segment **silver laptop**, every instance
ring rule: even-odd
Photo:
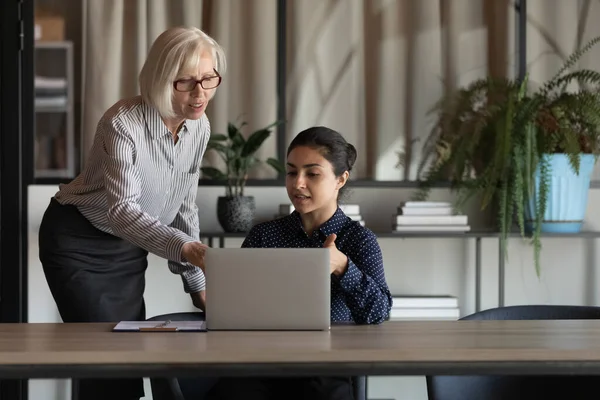
[[[321,248],[209,248],[205,256],[206,296],[206,322],[208,330],[326,330],[330,328],[330,281],[329,250]]]

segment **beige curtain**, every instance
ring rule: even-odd
[[[286,146],[301,129],[316,125],[327,125],[342,132],[359,150],[354,178],[385,180],[415,179],[422,142],[434,122],[426,113],[445,91],[489,74],[514,77],[516,72],[515,19],[514,2],[509,0],[287,0],[287,103]],[[215,132],[225,132],[227,122],[247,122],[247,134],[276,120],[276,0],[83,0],[82,151],[89,149],[96,124],[103,112],[119,98],[137,93],[137,75],[153,39],[167,27],[182,24],[195,25],[207,31],[225,48],[228,59],[228,73],[207,112]],[[600,26],[590,23],[600,17],[600,2],[588,0],[528,0],[528,69],[534,82],[549,78],[562,62],[579,44],[600,33]],[[274,133],[260,152],[261,157],[275,156],[276,141]],[[595,50],[582,61],[592,68],[599,61],[600,51]],[[254,177],[267,178],[276,176],[268,167],[255,171]],[[397,167],[400,152],[411,160],[404,167]]]
[[[538,85],[548,79],[552,78],[570,54],[579,49],[594,37],[600,35],[600,26],[594,22],[600,17],[600,5],[599,1],[579,0],[566,2],[559,0],[528,0],[527,32],[527,68],[533,83]],[[600,58],[600,44],[581,59],[579,66],[584,68],[597,69]]]
[[[121,98],[138,94],[137,76],[142,66],[149,48],[155,38],[168,27],[180,25],[191,25],[205,30],[225,48],[229,67],[223,82],[207,111],[214,132],[225,132],[228,122],[240,123],[245,122],[244,132],[248,133],[275,121],[277,105],[275,87],[276,65],[276,39],[274,32],[276,21],[276,0],[238,1],[234,0],[85,0],[83,9],[84,21],[83,31],[82,96],[84,100],[82,108],[82,148],[84,158],[92,143],[97,122],[108,107]],[[260,155],[264,157],[274,155],[276,144],[274,133],[261,150]],[[275,172],[267,168],[260,168],[254,173],[258,177],[275,177]],[[209,160],[219,162],[216,158],[208,155]]]
[[[81,89],[82,105],[82,145],[81,149],[84,163],[92,142],[98,120],[109,107],[121,98],[138,94],[137,76],[145,59],[147,51],[155,38],[169,26],[180,25],[202,26],[202,0],[82,0],[82,65]]]
[[[528,0],[527,31],[527,70],[533,87],[538,86],[554,76],[562,65],[572,53],[584,46],[594,37],[600,36],[600,27],[596,22],[600,17],[600,2],[589,0],[566,1],[556,0]],[[600,64],[600,44],[598,44],[581,58],[578,67],[590,69],[597,71]],[[592,179],[600,180],[600,164],[597,163]],[[569,89],[576,90],[578,84],[573,84]]]
[[[496,73],[503,74],[510,70],[510,26],[509,1],[459,0],[288,0],[287,103],[286,146],[300,130],[315,125],[327,125],[342,132],[359,150],[354,178],[397,179],[414,179],[414,167],[418,161],[420,138],[425,135],[430,125],[424,114],[447,88],[484,76],[492,64]],[[276,0],[212,0],[196,1],[138,0],[120,1],[86,0],[84,9],[83,118],[83,150],[89,149],[97,121],[107,107],[122,97],[137,93],[137,75],[151,41],[169,25],[188,24],[199,26],[215,37],[226,50],[229,68],[225,80],[208,110],[214,131],[223,133],[228,122],[247,122],[247,133],[275,121],[277,104],[276,83]],[[259,153],[263,157],[275,155],[276,142],[274,133]],[[396,168],[399,152],[406,152],[412,161],[404,168]],[[268,167],[255,171],[254,177],[267,178],[276,176]],[[210,156],[209,162],[219,162]]]
[[[239,124],[245,121],[243,132],[247,135],[276,121],[277,115],[276,66],[277,57],[276,50],[276,0],[203,0],[210,1],[210,12],[205,28],[225,49],[228,65],[227,74],[207,110],[213,132],[225,133],[228,122]],[[263,145],[257,156],[263,159],[276,156],[276,130],[272,130],[271,136]],[[263,164],[253,171],[253,178],[275,178],[277,174],[273,169]],[[207,159],[215,165],[219,165],[219,161],[215,156],[207,155]]]
[[[300,130],[310,125],[325,124],[337,129],[359,148],[355,177],[383,180],[415,179],[415,168],[419,160],[420,140],[427,132],[432,122],[425,117],[427,111],[446,89],[469,82],[488,73],[488,67],[494,66],[494,74],[506,74],[510,69],[509,3],[503,0],[303,0],[288,2],[291,6],[288,17],[290,50],[288,56],[290,78],[288,82],[288,114],[290,118],[288,141]],[[399,156],[404,151],[411,161],[405,168],[396,168]]]

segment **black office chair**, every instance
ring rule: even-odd
[[[579,399],[598,398],[597,390],[600,385],[600,377],[592,376],[426,376],[428,400],[501,400],[542,399],[546,400],[567,398],[572,399]],[[461,320],[546,320],[553,319],[557,320],[578,319],[600,319],[600,307],[582,306],[525,305],[495,308],[486,310],[463,317]]]
[[[218,381],[218,377],[196,377],[192,378],[151,378],[151,387],[153,400],[203,400],[210,390]],[[178,321],[204,320],[204,313],[200,312],[181,312],[177,313],[158,315],[148,319],[150,321],[161,321],[165,320]],[[366,376],[357,376],[352,379],[354,390],[354,396],[355,400],[367,400],[367,395]]]

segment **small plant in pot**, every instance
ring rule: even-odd
[[[506,240],[515,222],[522,237],[529,236],[534,247],[535,272],[540,275],[541,232],[578,232],[581,228],[587,202],[591,173],[600,150],[600,72],[583,69],[568,72],[583,54],[600,41],[599,36],[571,55],[556,75],[536,90],[529,90],[527,75],[523,81],[488,77],[478,80],[442,99],[434,108],[438,118],[434,129],[427,141],[420,172],[425,171],[414,199],[425,199],[431,187],[437,182],[448,181],[457,193],[456,207],[460,209],[466,201],[475,196],[481,196],[481,209],[494,205],[501,242],[501,250],[506,258]],[[580,84],[577,90],[565,90],[572,83]]]
[[[218,220],[225,232],[247,232],[252,228],[255,212],[255,200],[253,196],[245,196],[244,191],[249,171],[262,162],[255,154],[270,135],[272,128],[279,123],[278,121],[268,126],[252,132],[246,139],[240,129],[247,124],[241,123],[239,127],[232,123],[228,123],[228,134],[211,134],[206,150],[213,150],[218,154],[225,164],[224,170],[211,166],[205,166],[201,168],[202,173],[212,179],[224,181],[226,190],[225,195],[218,198],[217,209]],[[269,158],[264,162],[279,172],[283,172],[285,168],[281,162],[273,158]]]

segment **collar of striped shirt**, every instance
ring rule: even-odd
[[[168,135],[172,135],[163,121],[161,117],[156,108],[142,100],[142,104],[143,116],[146,127],[151,136],[155,139],[159,139],[163,137]],[[188,120],[184,120],[183,125],[178,133],[181,138],[184,135],[189,133],[188,124]]]

